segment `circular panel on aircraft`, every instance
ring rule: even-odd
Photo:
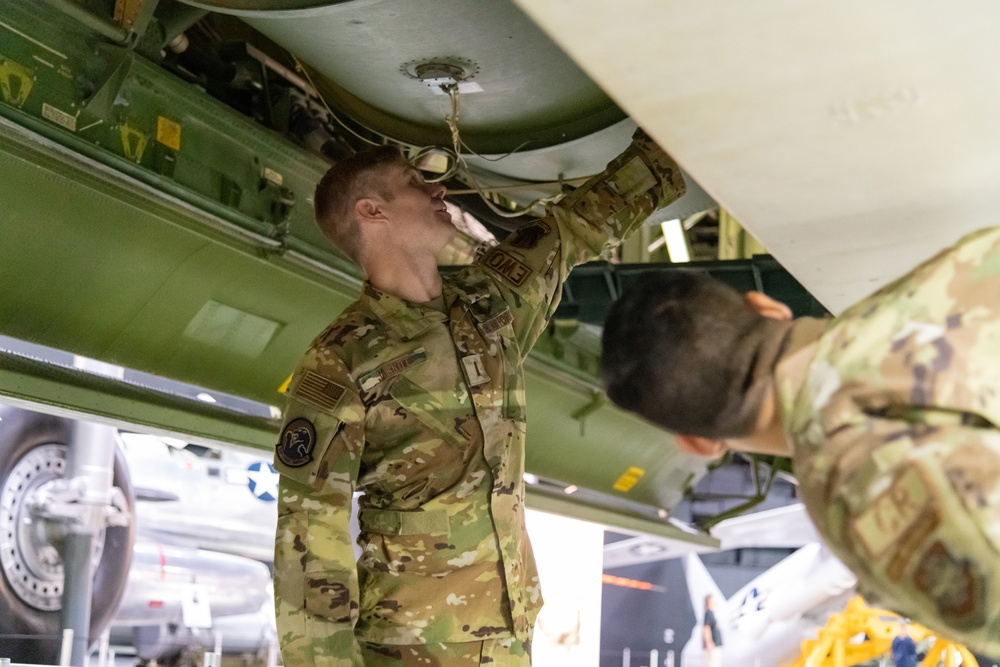
[[[355,0],[302,9],[318,3],[301,0],[274,12],[279,3],[244,0],[214,0],[203,4],[236,16],[308,64],[314,85],[335,110],[377,132],[411,145],[451,145],[452,139],[444,116],[453,115],[450,97],[442,88],[453,70],[458,93],[458,124],[463,142],[479,153],[505,153],[516,149],[535,150],[585,137],[625,119],[625,113],[511,1],[465,2],[450,0]]]

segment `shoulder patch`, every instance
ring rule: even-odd
[[[978,565],[970,560],[956,557],[942,541],[935,541],[923,555],[914,572],[913,581],[917,589],[933,601],[940,616],[948,621],[950,625],[964,629],[980,628],[986,620],[985,595],[985,578]]]
[[[310,370],[304,373],[293,393],[295,397],[312,404],[321,409],[332,410],[336,408],[346,391],[345,387],[329,380],[320,374]]]
[[[312,455],[316,442],[315,428],[312,422],[304,418],[297,418],[288,423],[283,429],[276,447],[276,456],[283,464],[291,468],[297,468],[306,465],[313,459]]]
[[[532,271],[523,263],[502,249],[496,248],[489,253],[484,260],[484,264],[495,271],[516,287],[520,287],[531,277]]]
[[[549,228],[541,221],[536,221],[517,228],[506,242],[512,247],[525,250],[529,250],[535,248],[539,243],[549,232]]]
[[[882,558],[910,529],[914,527],[932,505],[933,496],[921,474],[915,468],[909,468],[897,477],[888,489],[868,503],[864,510],[854,517],[851,523],[855,535],[864,548],[870,558],[878,560]]]

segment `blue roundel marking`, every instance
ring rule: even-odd
[[[270,502],[276,501],[277,495],[278,474],[275,469],[271,464],[264,462],[258,462],[251,464],[248,468],[248,486],[251,493],[261,501]]]

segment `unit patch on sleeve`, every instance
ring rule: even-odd
[[[311,421],[304,418],[297,418],[288,423],[283,429],[276,447],[276,455],[281,462],[291,468],[301,467],[312,461],[312,455],[316,442],[316,435],[315,428]]]
[[[336,408],[346,391],[345,387],[329,380],[318,373],[311,371],[306,371],[295,390],[294,394],[297,398],[310,403],[321,409],[332,410]]]
[[[956,627],[969,628],[979,628],[986,619],[984,605],[986,588],[983,574],[977,565],[969,560],[955,557],[942,542],[937,541],[924,553],[915,571],[913,579],[916,588],[936,603],[938,613]]]
[[[931,497],[926,485],[919,472],[910,467],[898,477],[888,489],[868,504],[867,508],[853,519],[852,526],[855,534],[871,558],[879,559],[913,527],[931,503]]]
[[[498,248],[487,255],[484,261],[485,265],[497,272],[516,287],[522,286],[528,279],[532,273],[531,269],[508,253]]]

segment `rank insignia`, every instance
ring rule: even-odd
[[[283,464],[291,468],[297,468],[306,465],[313,459],[312,455],[316,442],[316,434],[314,424],[305,418],[297,418],[288,423],[283,429],[276,448],[276,456]]]
[[[462,362],[464,367],[468,384],[471,388],[487,382],[491,379],[486,372],[483,364],[481,355],[477,354],[473,354],[462,358]]]

